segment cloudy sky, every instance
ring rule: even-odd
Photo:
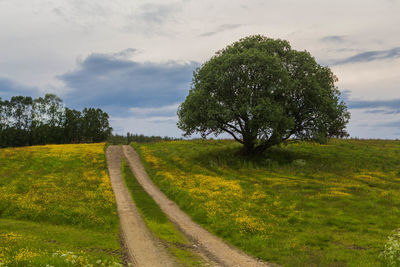
[[[218,50],[245,36],[259,34],[288,40],[294,49],[309,51],[320,64],[330,66],[339,79],[338,85],[352,115],[348,130],[352,137],[369,138],[400,138],[400,15],[400,0],[338,0],[332,1],[306,0],[302,1],[290,0],[275,1],[261,0],[204,0],[200,1],[190,0],[139,0],[135,1],[121,0],[0,0],[0,97],[6,99],[14,95],[40,96],[48,92],[58,94],[68,107],[80,109],[84,107],[100,107],[111,115],[112,126],[117,133],[128,132],[158,135],[180,136],[181,132],[176,127],[176,108],[185,98],[189,91],[193,70],[207,60]]]

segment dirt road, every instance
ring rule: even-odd
[[[181,210],[174,202],[170,200],[152,183],[145,170],[136,151],[135,152],[131,146],[123,146],[123,153],[128,163],[139,182],[146,191],[153,198],[163,211],[169,217],[171,221],[175,223],[182,232],[187,236],[213,261],[225,266],[274,266],[258,260],[225,243],[220,239],[216,237],[199,225],[192,221],[192,219]]]
[[[177,266],[177,265],[170,257],[160,242],[153,237],[147,228],[138,211],[125,184],[121,175],[121,164],[122,154],[121,147],[115,146],[109,146],[106,152],[108,167],[113,190],[115,195],[118,209],[118,213],[120,220],[121,233],[131,262],[134,266],[146,267]]]

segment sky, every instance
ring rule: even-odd
[[[135,1],[121,0],[0,0],[0,97],[4,100],[16,95],[42,96],[46,93],[54,93],[62,98],[66,106],[71,108],[98,107],[109,113],[111,125],[116,133],[123,134],[129,132],[141,134],[180,137],[182,133],[176,126],[177,119],[176,110],[189,92],[194,70],[213,56],[215,52],[244,37],[255,34],[287,40],[291,43],[293,49],[309,51],[321,65],[330,67],[339,80],[337,85],[351,113],[351,119],[347,128],[351,137],[393,139],[400,138],[400,13],[400,0],[341,0],[329,1],[305,0],[301,1],[291,0],[272,1],[264,0],[204,0],[200,1],[190,0],[139,0]]]

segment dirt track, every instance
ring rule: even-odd
[[[182,211],[174,202],[170,200],[152,183],[145,170],[136,151],[135,152],[131,146],[123,146],[123,153],[134,174],[141,185],[167,215],[171,221],[175,223],[181,231],[193,241],[207,256],[210,260],[224,266],[273,266],[263,262],[262,262],[228,245],[218,238],[213,235],[197,224],[193,222],[191,218]]]
[[[120,221],[121,232],[128,254],[129,259],[134,266],[158,267],[167,266],[178,266],[170,257],[160,242],[153,238],[141,217],[121,176],[121,162],[122,154],[121,147],[115,146],[109,146],[106,153],[111,183],[116,199]]]

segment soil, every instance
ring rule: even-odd
[[[155,201],[169,218],[195,245],[200,250],[203,257],[207,257],[209,262],[213,262],[213,265],[226,266],[277,266],[274,264],[270,264],[259,260],[242,252],[213,235],[202,227],[197,224],[172,201],[169,199],[153,184],[145,170],[136,151],[130,146],[123,146],[122,148],[124,156],[135,176],[144,189]],[[110,147],[110,152],[115,150],[116,148]],[[117,197],[120,192],[116,192]],[[144,267],[148,265],[140,265]]]

